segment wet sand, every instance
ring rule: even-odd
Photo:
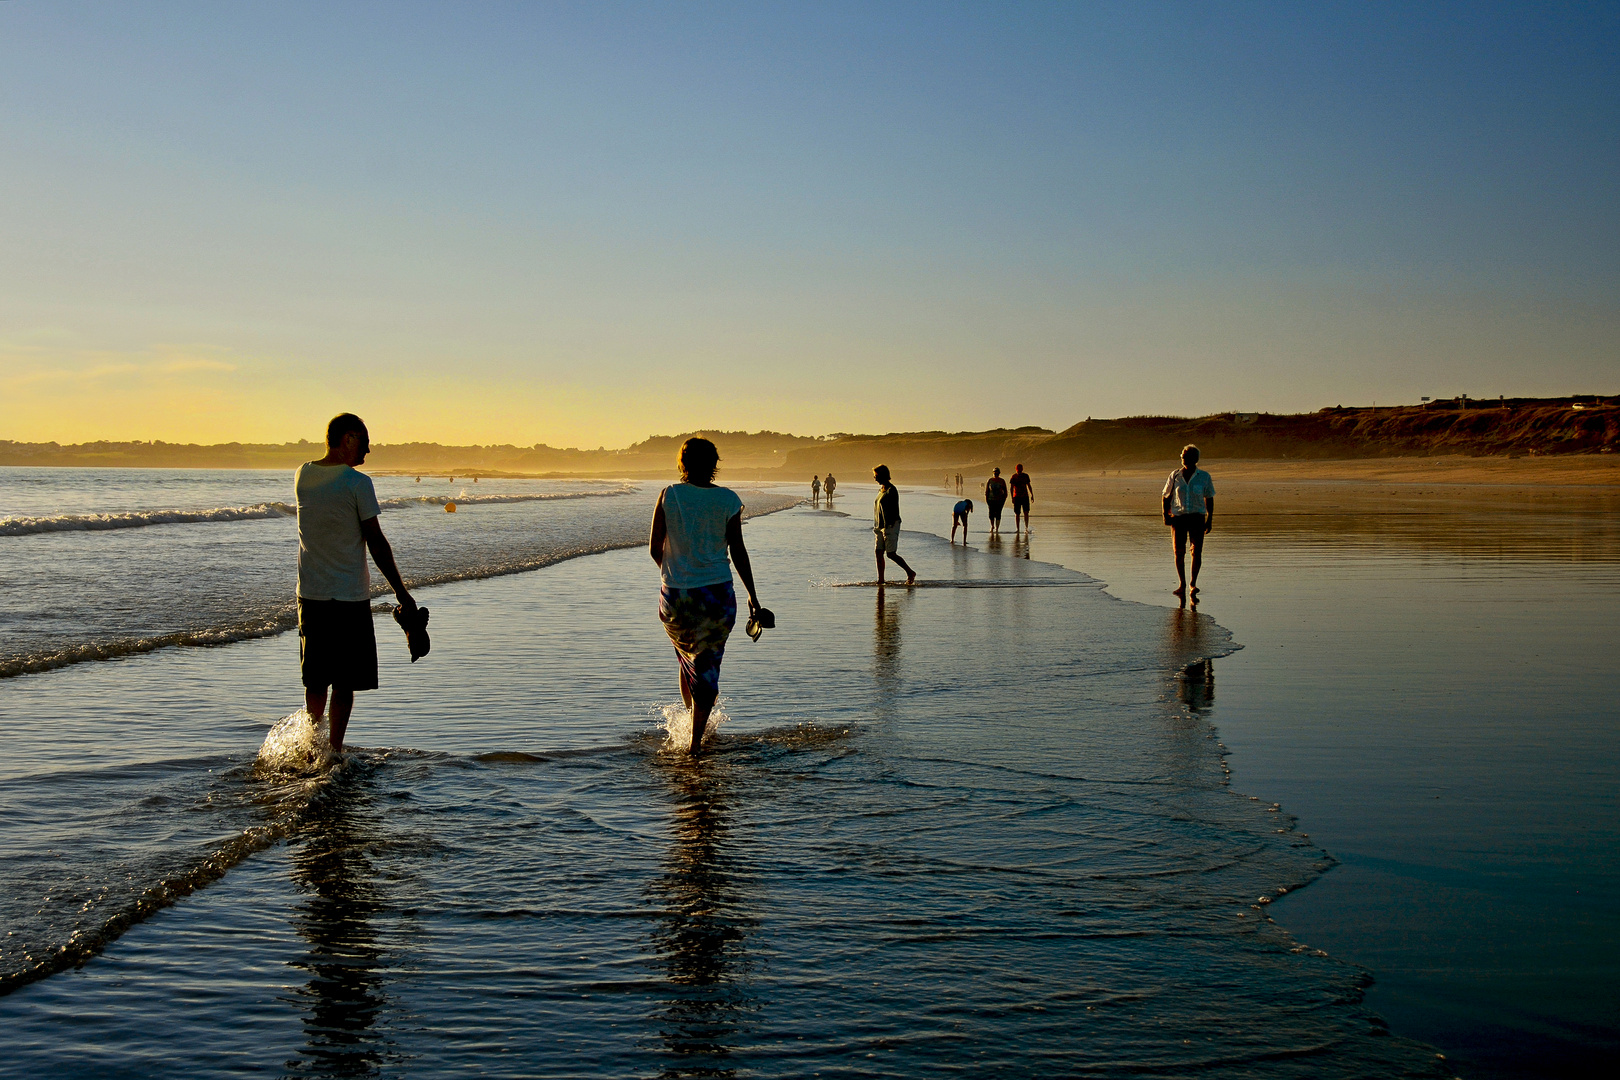
[[[1606,456],[1580,459],[1441,459],[1335,462],[1207,462],[1218,488],[1216,526],[1208,541],[1199,610],[1232,631],[1244,650],[1215,664],[1219,694],[1211,714],[1230,752],[1234,788],[1281,803],[1341,865],[1272,911],[1301,941],[1367,967],[1374,980],[1367,999],[1401,1033],[1437,1044],[1466,1076],[1596,1075],[1620,1045],[1620,814],[1612,797],[1620,778],[1613,696],[1606,677],[1620,621],[1620,486],[1593,481],[1620,473]],[[1175,574],[1158,501],[1168,463],[1160,469],[1036,480],[1035,536],[1027,541],[1004,533],[999,546],[1092,573],[1121,598],[1172,606]],[[981,514],[973,540],[985,543]]]

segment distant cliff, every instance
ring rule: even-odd
[[[1207,458],[1349,458],[1439,455],[1519,455],[1612,452],[1620,441],[1620,399],[1502,400],[1486,405],[1461,400],[1388,408],[1333,408],[1307,414],[1222,413],[1198,418],[1146,417],[1084,421],[1056,434],[1035,428],[954,434],[937,432],[845,437],[792,451],[786,459],[789,475],[823,473],[830,469],[864,480],[874,464],[883,463],[900,473],[975,471],[1024,463],[1030,470],[1067,471],[1175,460],[1184,444],[1197,443]]]
[[[702,432],[721,449],[722,475],[735,479],[804,479],[831,471],[853,481],[866,480],[877,463],[908,474],[974,472],[1023,463],[1032,471],[1084,470],[1174,460],[1185,443],[1197,443],[1208,458],[1318,459],[1442,455],[1533,455],[1612,452],[1620,442],[1620,398],[1510,399],[1484,404],[1461,399],[1416,406],[1326,409],[1308,414],[1225,413],[1196,418],[1146,417],[1084,421],[1060,432],[1036,427],[953,433],[938,431],[814,438],[771,432]],[[430,443],[377,444],[368,462],[368,470],[462,475],[508,473],[633,477],[672,477],[676,451],[687,435],[655,436],[620,450],[559,449],[547,446],[447,446]],[[99,442],[66,446],[0,441],[0,465],[202,468],[290,468],[325,453],[317,443],[195,445],[154,442]]]

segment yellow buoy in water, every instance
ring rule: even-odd
[[[455,502],[448,502],[445,506],[446,513],[457,513],[457,506]]]

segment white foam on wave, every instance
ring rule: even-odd
[[[0,517],[0,536],[18,536],[77,531],[104,531],[174,524],[214,523],[296,517],[296,505],[284,502],[266,502],[246,506],[193,509],[170,508],[124,512]],[[442,506],[451,501],[469,505],[511,503],[615,497],[631,494],[637,490],[636,485],[626,484],[617,488],[593,491],[475,495],[471,494],[419,496],[382,499],[378,504],[386,510],[425,506]]]
[[[665,743],[662,749],[667,752],[688,752],[691,744],[692,726],[692,712],[682,701],[669,704],[651,706],[650,714],[654,722],[665,733]],[[722,696],[717,702],[705,727],[702,743],[705,748],[713,745],[718,729],[730,718],[725,711],[725,700]]]
[[[442,506],[453,501],[459,505],[479,505],[617,497],[635,493],[637,485],[625,484],[618,488],[594,491],[496,494],[470,494],[465,487],[457,495],[431,495],[398,497],[379,500],[379,506],[384,509],[398,509],[416,506]]]
[[[192,510],[166,509],[97,514],[66,514],[37,517],[18,516],[0,519],[0,536],[16,536],[69,531],[98,531],[145,527],[154,525],[235,521],[291,517],[296,515],[296,506],[280,502],[267,502],[246,506]]]
[[[329,740],[329,732],[325,719],[316,724],[305,709],[299,709],[271,726],[257,755],[256,768],[260,773],[301,774],[324,771],[333,758]]]

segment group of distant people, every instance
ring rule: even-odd
[[[367,551],[384,576],[399,602],[394,616],[406,630],[413,660],[426,652],[426,615],[405,587],[390,546],[379,525],[380,508],[371,478],[357,469],[370,452],[369,432],[360,417],[346,412],[329,421],[325,457],[301,465],[295,475],[299,548],[297,598],[300,668],[307,713],[313,723],[327,716],[331,751],[341,752],[356,693],[379,686]],[[736,493],[713,483],[720,456],[712,441],[696,437],[685,440],[678,453],[679,482],[660,491],[652,517],[648,550],[660,573],[659,617],[678,656],[680,692],[692,716],[690,754],[697,756],[718,695],[720,665],[738,614],[732,566],[748,594],[750,637],[774,625],[774,615],[761,605],[741,527],[743,505]],[[1163,488],[1163,519],[1173,529],[1180,597],[1188,596],[1185,549],[1193,546],[1191,592],[1196,595],[1204,538],[1213,524],[1214,488],[1208,473],[1198,468],[1199,449],[1189,445]],[[872,471],[879,488],[872,513],[878,586],[885,585],[887,563],[894,563],[914,585],[917,573],[898,552],[901,524],[899,493],[885,464]],[[984,487],[992,534],[998,533],[1003,505],[1012,498],[1016,529],[1028,530],[1034,484],[1020,463],[1007,481],[996,468]],[[965,538],[972,500],[961,500],[953,510],[951,541],[959,524]],[[829,474],[812,482],[813,496],[832,495],[837,481]]]
[[[1033,498],[1033,481],[1020,462],[1009,480],[1002,477],[1000,468],[996,467],[985,484],[984,496],[989,522],[989,535],[999,535],[1003,511],[1010,494],[1015,516],[1015,536],[1021,528],[1027,536],[1030,530],[1029,514]],[[975,511],[972,499],[962,499],[953,506],[951,540],[954,544],[957,527],[961,527],[965,544],[968,533],[968,515]]]
[[[824,492],[830,506],[836,490],[836,479],[829,471],[824,482],[819,474],[813,477],[811,486],[812,490],[812,503],[818,506],[821,497]]]
[[[1171,527],[1179,585],[1172,594],[1182,598],[1196,597],[1205,536],[1212,530],[1215,492],[1210,473],[1197,467],[1202,453],[1196,445],[1189,444],[1182,449],[1182,467],[1171,472],[1162,491],[1162,512],[1165,525]],[[1015,536],[1021,528],[1027,537],[1030,533],[1030,510],[1033,499],[1033,481],[1020,462],[1009,479],[1002,479],[1000,467],[994,468],[984,490],[991,536],[998,536],[1003,510],[1010,494],[1015,516]],[[880,465],[873,473],[881,488],[874,514],[874,530],[878,535],[878,582],[883,585],[885,555],[907,572],[909,585],[916,579],[909,566],[895,554],[895,537],[888,529],[899,526],[898,491],[891,485],[888,467]],[[953,505],[950,542],[954,544],[958,527],[967,541],[969,515],[975,510],[972,499],[961,499]],[[1190,587],[1185,555],[1190,544],[1192,551]]]

